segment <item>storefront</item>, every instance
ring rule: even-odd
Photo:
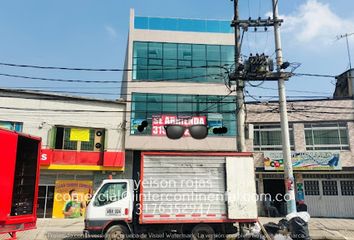
[[[315,217],[352,217],[354,214],[354,173],[348,168],[342,167],[342,159],[346,155],[337,151],[315,151],[311,152],[292,152],[292,158],[294,173],[294,179],[297,202],[303,202],[308,205],[309,213]],[[280,215],[286,215],[286,202],[283,197],[285,193],[284,180],[284,172],[283,174],[284,164],[281,152],[264,152],[264,170],[260,169],[256,175],[258,187],[262,193],[270,194],[275,201],[271,202],[276,209]],[[263,215],[270,215],[265,210],[265,206],[261,204],[261,209],[260,213]]]
[[[45,218],[64,218],[64,209],[66,203],[71,201],[73,190],[80,196],[79,201],[81,205],[82,211],[84,211],[85,206],[93,192],[99,186],[103,179],[107,179],[111,175],[117,177],[124,171],[125,163],[125,156],[124,151],[104,151],[105,138],[109,131],[104,129],[76,128],[65,126],[57,126],[51,130],[51,136],[52,148],[42,149],[39,194],[38,217]]]

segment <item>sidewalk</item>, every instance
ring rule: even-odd
[[[84,227],[83,220],[81,219],[39,219],[37,222],[37,229],[18,233],[18,240],[82,240],[82,231]],[[309,228],[311,236],[313,240],[321,240],[325,239],[340,240],[345,239],[350,240],[354,240],[354,219],[340,219],[318,218],[314,218],[310,220]],[[261,223],[275,222],[276,224],[281,218],[260,218]],[[8,235],[0,235],[0,240],[8,239]]]
[[[84,224],[83,219],[37,219],[37,229],[23,232],[20,232],[17,234],[18,240],[76,240],[83,239],[82,234],[84,228]],[[0,240],[9,239],[8,235],[0,235]]]
[[[347,219],[325,218],[311,218],[309,223],[309,227],[310,235],[313,240],[319,240],[326,239],[339,240],[343,239],[354,240],[354,219]],[[268,223],[269,222],[273,222],[277,223],[282,218],[267,218],[261,217],[260,220],[262,224]]]

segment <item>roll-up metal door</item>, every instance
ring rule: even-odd
[[[203,156],[152,156],[146,155],[143,161],[143,204],[142,208],[143,212],[143,222],[153,221],[174,220],[190,220],[205,219],[209,220],[214,219],[226,219],[227,213],[225,198],[226,185],[225,180],[225,157]]]

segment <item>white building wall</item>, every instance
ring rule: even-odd
[[[55,125],[77,127],[100,128],[106,129],[106,143],[105,148],[109,151],[120,151],[124,149],[124,118],[125,104],[121,103],[94,101],[89,101],[77,99],[64,98],[60,100],[48,100],[38,99],[40,95],[30,94],[11,94],[11,97],[1,97],[3,95],[0,91],[0,121],[23,122],[23,132],[33,135],[38,136],[42,138],[42,147],[46,149],[49,145],[49,132]],[[73,110],[83,110],[86,112],[76,112]],[[109,111],[107,112],[93,112],[95,111]]]
[[[302,152],[306,151],[306,144],[305,139],[304,124],[314,122],[336,122],[341,121],[347,123],[349,146],[349,150],[340,151],[340,157],[342,161],[342,167],[354,167],[354,114],[349,109],[354,109],[354,101],[349,99],[345,100],[329,100],[307,101],[298,101],[288,102],[288,110],[289,124],[293,124],[294,139],[295,151]],[[280,116],[278,112],[273,110],[279,109],[278,103],[256,104],[252,103],[247,105],[248,115],[248,122],[252,124],[276,124],[280,125]],[[263,162],[263,154],[260,152],[255,153],[256,163],[256,167],[264,167]]]

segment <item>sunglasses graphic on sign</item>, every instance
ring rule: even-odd
[[[208,133],[208,127],[205,125],[198,125],[184,126],[175,124],[171,124],[169,125],[165,125],[164,128],[165,128],[167,137],[171,139],[178,139],[182,137],[187,129],[188,129],[190,135],[195,139],[203,139],[207,137]]]

